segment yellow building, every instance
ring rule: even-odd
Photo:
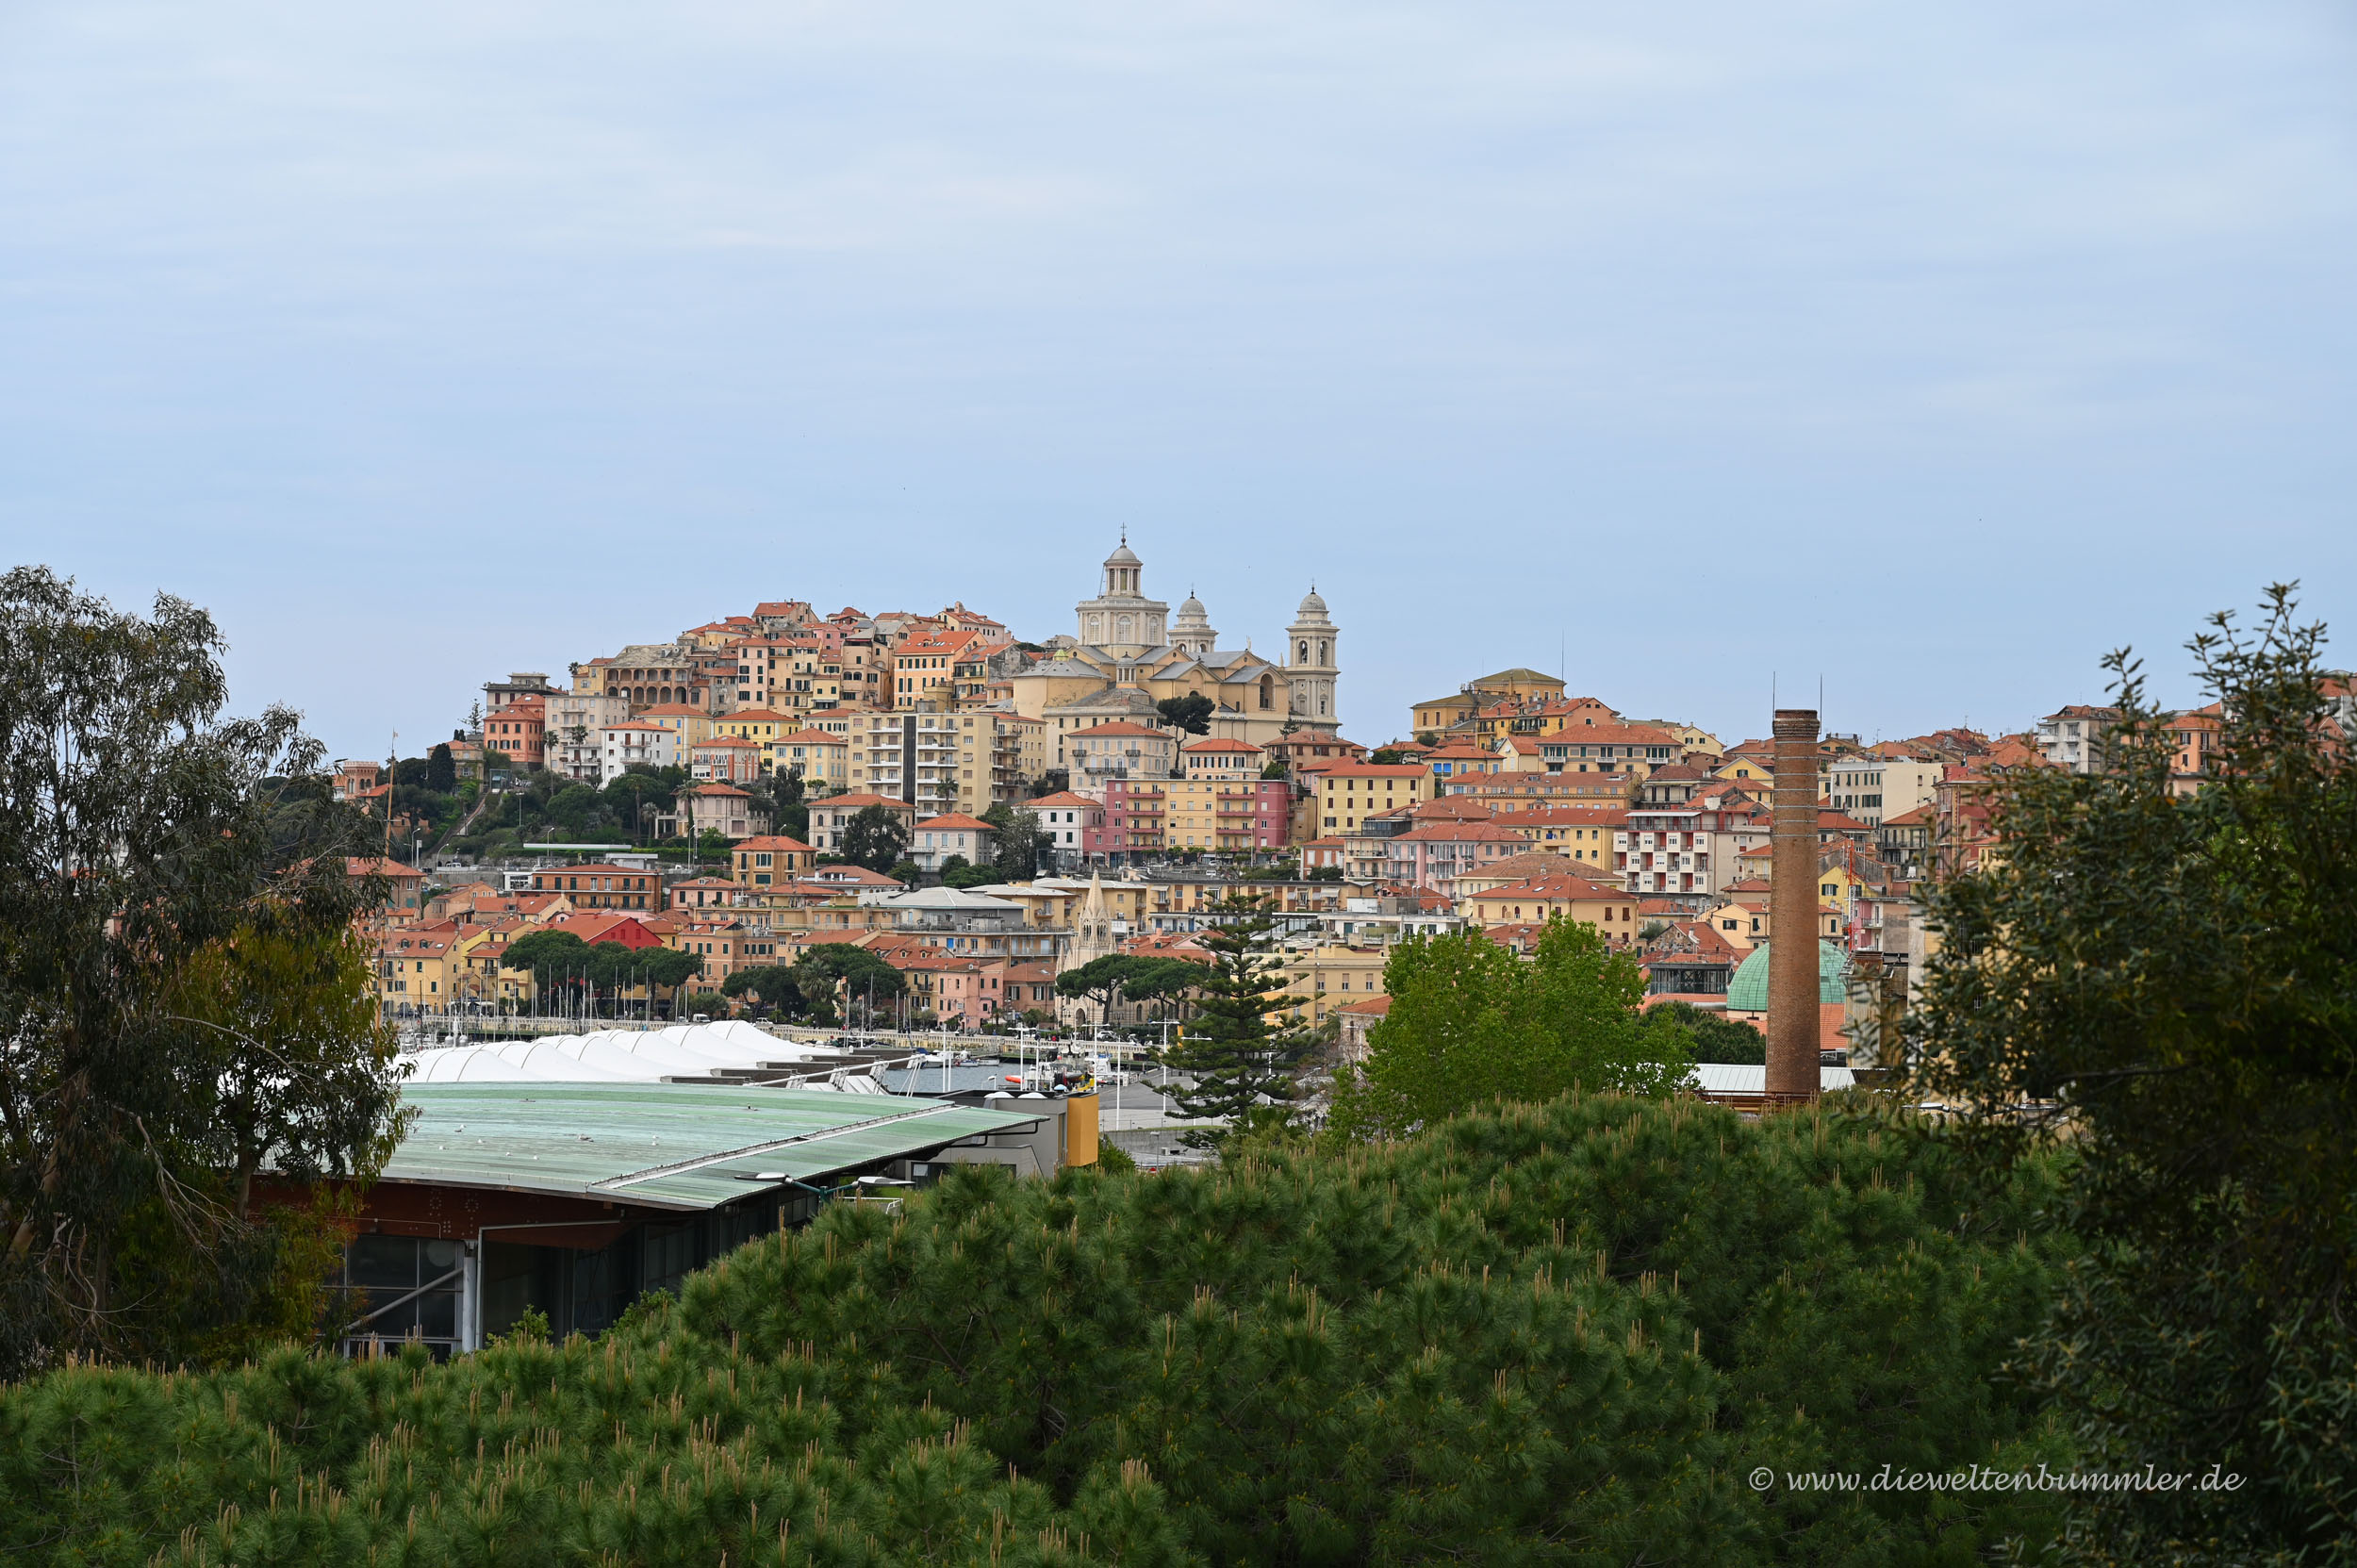
[[[507,968],[502,959],[508,944],[527,932],[519,929],[497,933],[487,928],[475,928],[458,938],[451,949],[450,966],[452,981],[461,998],[495,1007],[520,1008],[530,1005],[536,982],[530,970]]]
[[[1471,721],[1475,712],[1477,700],[1468,692],[1459,692],[1448,696],[1412,704],[1410,734],[1440,736],[1458,723]]]
[[[1522,703],[1543,703],[1562,700],[1566,687],[1566,681],[1525,667],[1515,667],[1467,682],[1461,690],[1483,707],[1505,701]]]
[[[1460,910],[1475,923],[1486,928],[1505,924],[1537,924],[1559,916],[1589,924],[1613,942],[1633,941],[1639,929],[1635,907],[1636,896],[1579,875],[1541,875],[1488,889],[1460,900]]]
[[[749,708],[716,717],[711,721],[712,733],[717,735],[731,735],[749,740],[765,747],[801,726],[795,718],[769,708]]]
[[[712,737],[717,732],[712,718],[701,707],[682,703],[653,705],[640,711],[635,717],[639,721],[656,724],[672,732],[676,738],[673,749],[675,754],[684,756],[688,749]]]
[[[828,652],[816,639],[795,639],[783,655],[772,703],[800,714],[836,706],[843,699],[843,661],[839,654]]]
[[[821,793],[840,791],[850,787],[849,765],[850,746],[845,737],[814,728],[802,728],[763,743],[763,761],[767,770],[779,773],[790,772],[799,775],[806,785],[828,785]]]
[[[1273,1020],[1295,1016],[1314,1026],[1340,1008],[1384,993],[1384,974],[1388,954],[1384,949],[1323,944],[1307,951],[1286,953],[1282,961],[1285,987],[1277,995]]]
[[[733,877],[739,884],[750,887],[764,887],[789,882],[812,868],[816,853],[809,845],[788,836],[772,835],[743,839],[732,847]]]
[[[1569,729],[1623,723],[1620,714],[1595,698],[1565,699],[1558,693],[1552,698],[1488,702],[1475,713],[1474,721],[1476,738],[1493,745],[1502,735],[1553,735]]]
[[[437,933],[416,933],[396,928],[386,932],[377,942],[374,988],[382,1010],[390,1014],[445,1012],[457,993],[453,989],[453,937],[447,927]]]
[[[1438,782],[1428,768],[1414,765],[1344,764],[1310,775],[1317,802],[1316,826],[1320,836],[1355,833],[1365,817],[1413,805],[1435,798]]]

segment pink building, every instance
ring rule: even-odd
[[[726,734],[696,743],[690,749],[690,775],[693,779],[733,784],[751,782],[759,776],[761,767],[761,748],[758,743],[739,736]]]
[[[1386,859],[1382,876],[1389,883],[1443,891],[1450,888],[1456,876],[1529,850],[1530,841],[1524,834],[1494,822],[1472,821],[1427,821],[1384,841]]]

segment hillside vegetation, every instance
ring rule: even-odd
[[[2056,1522],[2036,1497],[1788,1494],[1750,1485],[1750,1472],[2068,1461],[1998,1369],[2040,1314],[2069,1244],[2032,1217],[2052,1197],[2052,1164],[2024,1162],[1996,1189],[1969,1186],[1951,1155],[1900,1125],[1830,1110],[1754,1124],[1700,1105],[1574,1098],[1457,1118],[1416,1138],[1324,1154],[1296,1144],[1241,1149],[1215,1171],[1014,1183],[982,1169],[962,1174],[898,1210],[837,1205],[807,1230],[753,1243],[594,1343],[511,1341],[446,1367],[416,1353],[350,1364],[293,1350],[209,1375],[71,1367],[0,1392],[0,1552],[55,1563],[944,1563],[1748,1562],[1968,1563],[2007,1534],[2048,1539]]]

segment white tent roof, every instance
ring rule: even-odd
[[[1746,1095],[1763,1095],[1766,1089],[1766,1066],[1756,1065],[1706,1064],[1696,1064],[1694,1069],[1702,1094]],[[1854,1070],[1846,1066],[1821,1066],[1821,1093],[1853,1087],[1855,1081]]]

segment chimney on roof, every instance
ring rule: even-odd
[[[1773,716],[1774,754],[1769,997],[1765,1085],[1769,1106],[1815,1100],[1821,1085],[1818,913],[1818,712],[1777,709]]]

